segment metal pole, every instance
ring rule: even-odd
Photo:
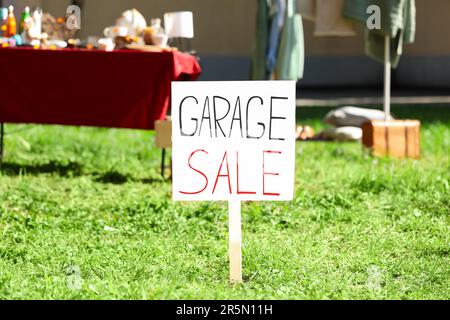
[[[388,120],[390,115],[391,99],[391,70],[390,47],[390,36],[386,34],[385,39],[385,61],[384,66],[385,64],[384,75],[384,108],[385,118],[386,122]]]
[[[4,146],[4,122],[0,123],[0,169],[3,160]]]
[[[165,163],[166,149],[164,148],[162,149],[162,153],[161,170],[161,175],[164,180],[165,177],[165,173],[164,175],[165,167]]]
[[[170,181],[173,182],[173,162],[172,155],[171,153],[170,160]]]
[[[4,123],[1,123],[0,126],[0,137],[1,135],[0,140],[0,157],[3,157],[4,140]]]

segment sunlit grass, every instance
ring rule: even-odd
[[[6,152],[0,182],[0,299],[110,299],[191,299],[221,298],[350,299],[449,299],[450,191],[450,108],[432,106],[428,108],[393,109],[399,116],[419,118],[423,121],[422,138],[423,157],[419,160],[401,160],[379,159],[368,156],[357,143],[334,143],[310,142],[297,144],[296,194],[294,201],[285,203],[252,202],[243,204],[244,257],[244,285],[228,285],[227,226],[226,205],[222,203],[173,203],[170,198],[171,184],[161,179],[159,173],[160,152],[154,146],[152,134],[142,131],[26,125],[7,125]],[[321,128],[320,118],[327,112],[323,109],[302,108],[298,115],[299,121]]]

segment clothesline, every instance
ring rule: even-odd
[[[403,44],[414,42],[415,34],[415,18],[416,12],[414,0],[396,0],[390,1],[378,0],[258,0],[257,32],[252,62],[251,78],[255,80],[273,79],[290,80],[297,80],[303,77],[305,54],[302,18],[314,22],[314,36],[356,36],[355,23],[363,25],[365,29],[365,41],[366,55],[380,62],[385,63],[386,34],[389,38],[389,50],[390,63],[393,68],[397,67],[402,52]],[[369,17],[368,9],[374,6],[379,8],[380,23],[378,29],[369,30],[366,25]]]
[[[278,79],[289,80],[297,80],[303,78],[304,60],[305,56],[304,49],[303,27],[301,15],[297,13],[297,6],[295,0],[258,0],[257,31],[254,52],[252,59],[251,79],[256,80]]]

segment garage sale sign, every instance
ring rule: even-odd
[[[235,82],[172,82],[172,127],[173,201],[228,201],[229,209],[230,281],[235,282],[242,282],[241,222],[241,201],[289,201],[293,199],[295,162],[295,100],[296,86],[295,81],[239,81]]]
[[[273,201],[292,200],[294,187],[295,145],[295,81],[241,81],[237,82],[172,82],[173,156],[173,199],[177,201],[184,200],[258,200]]]

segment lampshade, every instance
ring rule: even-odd
[[[194,34],[193,13],[189,11],[183,11],[179,12],[172,12],[164,14],[164,26],[165,30],[170,38],[193,38]]]

